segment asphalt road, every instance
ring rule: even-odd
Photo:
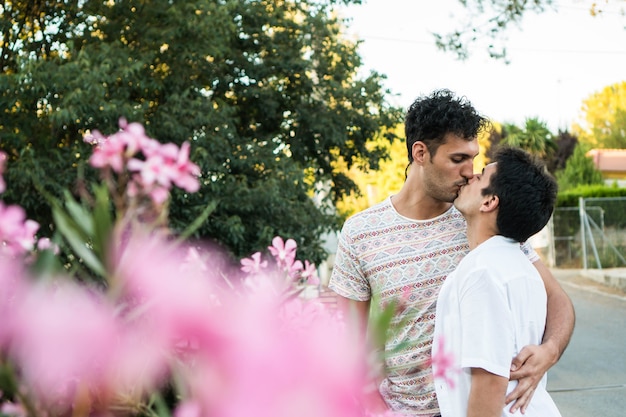
[[[626,294],[619,291],[609,289],[575,274],[564,271],[552,271],[573,301],[577,319],[575,329],[570,344],[558,363],[548,372],[548,388],[563,417],[626,417]]]

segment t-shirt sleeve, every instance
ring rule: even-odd
[[[488,270],[478,270],[469,275],[462,288],[459,295],[462,339],[461,340],[461,356],[460,361],[463,368],[475,367],[484,369],[494,374],[508,378],[514,347],[514,326],[512,316],[508,304],[508,299],[505,288],[494,278]]]
[[[527,241],[522,243],[521,242],[520,246],[525,255],[527,256],[531,263],[533,263],[540,259],[540,258],[536,251],[532,248],[531,244]]]
[[[368,301],[371,297],[371,289],[368,280],[363,272],[358,258],[353,240],[350,236],[350,225],[346,222],[339,236],[335,263],[331,275],[329,283],[329,288],[338,294],[346,298],[359,301]]]

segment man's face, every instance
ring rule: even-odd
[[[447,134],[445,143],[439,146],[434,156],[428,153],[424,166],[424,186],[430,196],[436,200],[447,202],[453,202],[457,196],[460,189],[473,175],[473,161],[479,151],[478,140],[468,141],[456,135]]]
[[[462,187],[457,198],[454,202],[455,207],[466,217],[479,212],[484,201],[490,197],[482,195],[482,190],[488,187],[492,176],[496,171],[496,163],[491,163],[484,168],[482,174],[475,174],[472,179],[469,180],[468,184]]]

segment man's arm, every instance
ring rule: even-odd
[[[359,301],[353,300],[337,295],[337,304],[338,308],[342,313],[349,330],[357,332],[356,336],[364,343],[370,343],[367,333],[368,329],[370,306],[370,301]],[[366,389],[365,398],[366,403],[365,407],[370,415],[381,415],[388,411],[389,408],[380,393],[378,388],[384,377],[383,371],[377,369]],[[384,349],[384,347],[375,346],[374,349]]]
[[[546,326],[541,346],[526,346],[512,362],[510,379],[518,380],[518,385],[506,398],[506,404],[513,402],[510,411],[514,412],[520,408],[524,413],[530,401],[533,393],[544,374],[556,363],[569,343],[575,325],[575,314],[572,302],[550,271],[541,260],[537,260],[534,265],[542,277],[547,293],[547,313]]]
[[[467,417],[500,417],[505,404],[504,399],[508,383],[508,378],[491,373],[481,368],[471,368],[471,385],[468,403]]]

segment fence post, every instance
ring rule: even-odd
[[[585,217],[586,214],[585,209],[585,203],[583,197],[579,197],[579,209],[580,223],[581,243],[582,257],[583,265],[583,269],[587,270],[587,259],[586,240]]]

